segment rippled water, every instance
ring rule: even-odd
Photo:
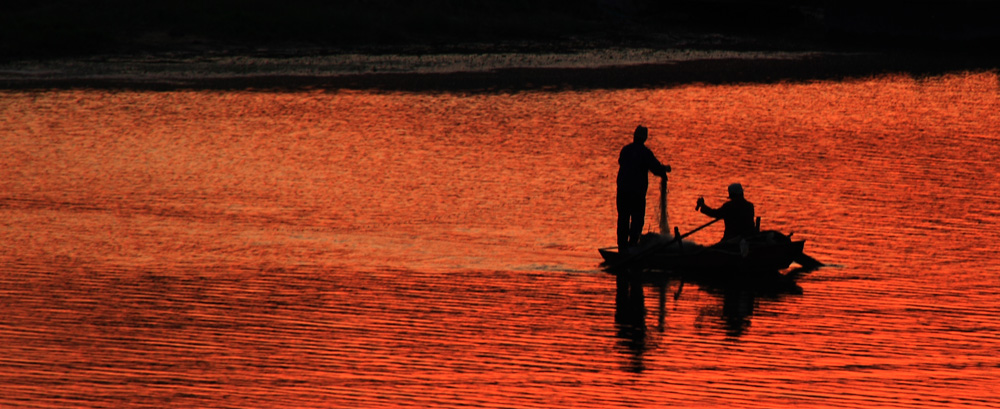
[[[750,407],[1000,407],[1000,255],[1000,196],[1000,83],[996,73],[960,73],[930,78],[896,76],[836,82],[488,94],[329,92],[120,92],[102,91],[0,92],[0,382],[1,407]],[[639,122],[650,127],[653,152],[675,169],[670,176],[670,222],[686,231],[707,221],[693,209],[697,196],[721,204],[727,183],[742,181],[765,226],[806,238],[808,254],[832,265],[800,278],[801,293],[763,294],[666,283],[622,304],[613,277],[598,270],[597,248],[614,244],[614,181],[617,153]],[[722,236],[719,225],[690,237],[707,244]]]

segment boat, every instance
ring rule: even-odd
[[[604,267],[611,269],[619,269],[626,268],[699,271],[736,271],[741,272],[786,269],[803,252],[805,240],[792,241],[790,237],[774,230],[762,232],[747,238],[722,242],[711,246],[703,246],[654,233],[644,235],[639,247],[629,254],[621,255],[616,247],[598,249],[604,260]]]
[[[755,219],[755,235],[727,240],[707,247],[684,239],[722,219],[715,219],[684,234],[675,226],[671,236],[667,221],[666,200],[667,196],[666,177],[662,177],[660,184],[660,195],[659,212],[661,233],[647,233],[640,238],[639,245],[624,254],[616,246],[598,249],[604,261],[601,265],[607,272],[630,279],[659,279],[667,277],[677,277],[687,281],[698,281],[724,285],[733,284],[744,286],[793,284],[799,273],[821,267],[822,263],[804,253],[805,240],[792,240],[792,234],[787,235],[775,230],[761,230],[761,217]],[[794,274],[781,274],[782,270],[788,269],[793,263],[801,265]]]
[[[750,237],[722,242],[709,246],[704,246],[684,240],[682,235],[666,236],[650,232],[644,235],[638,248],[628,254],[621,254],[616,247],[598,249],[604,260],[602,266],[609,273],[634,277],[659,277],[670,275],[690,281],[706,281],[718,284],[738,284],[746,286],[759,285],[785,284],[793,277],[780,273],[796,262],[803,268],[815,268],[820,264],[803,253],[805,240],[796,240],[778,231],[771,230],[761,232]]]

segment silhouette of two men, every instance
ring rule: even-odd
[[[645,201],[648,185],[648,172],[664,178],[671,170],[671,166],[661,164],[650,149],[644,145],[648,137],[648,129],[640,125],[634,130],[634,142],[622,148],[619,158],[619,171],[617,177],[617,194],[616,203],[618,215],[617,224],[617,242],[620,253],[627,253],[630,249],[638,246],[644,223],[645,213]],[[729,201],[717,209],[707,206],[703,198],[698,198],[697,209],[708,216],[723,219],[725,224],[725,230],[722,241],[753,235],[757,232],[754,205],[745,199],[742,185],[735,183],[728,187]]]

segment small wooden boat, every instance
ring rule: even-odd
[[[748,238],[720,243],[710,246],[704,246],[655,234],[648,234],[644,236],[639,248],[628,254],[620,254],[615,247],[598,249],[605,261],[602,265],[605,270],[613,274],[637,277],[674,276],[691,281],[710,281],[720,284],[758,285],[783,284],[789,279],[779,271],[788,268],[795,262],[806,268],[816,268],[820,264],[803,253],[805,240],[794,241],[788,236],[776,231],[765,231]]]
[[[644,236],[644,242],[634,252],[624,255],[620,254],[615,247],[598,249],[604,260],[603,265],[608,269],[620,269],[625,268],[642,269],[700,271],[737,271],[741,272],[767,270],[779,270],[788,268],[803,251],[805,241],[792,241],[788,236],[776,231],[765,231],[754,236],[736,241],[723,242],[707,247],[666,237],[656,234],[648,234]]]
[[[620,253],[617,247],[599,248],[603,261],[602,266],[606,271],[622,277],[655,279],[670,276],[689,281],[709,281],[721,284],[760,284],[764,285],[792,283],[798,274],[783,274],[779,271],[789,268],[793,262],[797,263],[805,270],[815,269],[824,265],[803,252],[805,240],[793,241],[790,236],[774,230],[760,231],[760,217],[756,217],[756,232],[753,236],[721,242],[710,246],[702,246],[683,239],[721,220],[715,219],[682,235],[676,226],[673,230],[673,235],[650,233],[641,237],[638,247],[624,254]],[[666,210],[667,189],[665,176],[660,182],[660,231],[669,232]]]

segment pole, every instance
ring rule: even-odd
[[[660,186],[659,220],[659,224],[661,234],[666,235],[670,234],[667,211],[667,176],[665,175],[661,177]]]

